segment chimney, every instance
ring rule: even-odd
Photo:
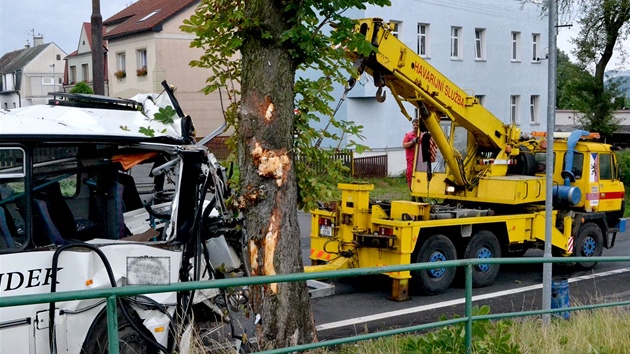
[[[36,47],[43,44],[43,36],[39,35],[33,37],[33,47]]]

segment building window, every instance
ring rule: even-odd
[[[520,32],[512,32],[511,35],[511,43],[512,41],[511,48],[511,60],[514,61],[520,61]]]
[[[147,69],[147,53],[146,49],[141,49],[136,51],[136,56],[137,66],[136,73],[138,77],[142,77],[146,76],[148,72]]]
[[[88,64],[83,64],[81,65],[82,75],[82,80],[88,82],[90,81],[89,69]]]
[[[69,71],[69,78],[70,84],[76,84],[77,80],[76,66],[70,66]]]
[[[510,119],[511,123],[518,125],[520,124],[519,109],[519,102],[520,96],[516,95],[512,95],[511,97],[510,95]]]
[[[484,106],[485,102],[485,95],[475,95],[475,97],[477,100],[479,104],[479,105]]]
[[[429,25],[420,23],[419,22],[417,30],[417,53],[422,57],[429,57],[429,52],[428,48],[429,42]]]
[[[486,59],[485,54],[485,29],[475,29],[475,60],[484,60]]]
[[[61,60],[61,55],[59,54],[56,55],[56,60],[59,60],[57,61]]]
[[[532,95],[530,98],[530,123],[533,124],[538,124],[539,122],[539,96],[537,95]]]
[[[461,59],[461,27],[451,27],[451,59]]]
[[[395,36],[393,37],[399,38],[399,35],[401,28],[402,23],[398,21],[390,21],[390,27],[391,33]]]
[[[532,60],[535,61],[539,61],[540,59],[540,34],[538,34],[534,33],[533,35],[532,33]]]
[[[124,52],[122,52],[116,54],[117,71],[124,72],[126,72],[126,57]]]

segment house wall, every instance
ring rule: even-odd
[[[574,126],[581,125],[577,118],[578,112],[570,110],[556,110],[555,125],[558,126]],[[630,110],[618,110],[613,113],[614,117],[620,120],[620,126],[630,126]]]
[[[22,106],[47,103],[49,97],[48,92],[58,91],[63,89],[64,61],[62,59],[66,57],[66,53],[53,43],[49,43],[45,49],[36,57],[23,67],[23,72],[21,94],[21,102]],[[54,68],[50,66],[54,64]]]
[[[20,99],[19,95],[15,91],[15,73],[7,73],[5,74],[1,74],[0,83],[0,109],[9,109],[16,108],[20,107]]]
[[[107,57],[109,71],[108,78],[111,96],[117,97],[128,98],[138,93],[153,92],[161,92],[161,88],[155,87],[154,82],[160,75],[160,71],[156,64],[155,55],[155,43],[157,34],[153,32],[144,34],[109,40],[108,43],[108,53]],[[136,71],[137,67],[136,63],[138,50],[147,50],[147,67],[148,71],[146,76],[137,76]],[[122,78],[116,78],[115,73],[121,69],[118,62],[118,57],[120,53],[125,53],[125,59],[126,77]]]
[[[68,57],[68,67],[69,73],[68,79],[70,85],[74,85],[79,82],[85,81],[91,83],[93,78],[92,77],[92,59],[91,52],[83,54],[78,54],[74,56]],[[75,66],[76,77],[71,77],[72,67]],[[83,69],[83,65],[87,65],[87,77],[84,73]]]
[[[109,39],[109,46],[108,57],[110,88],[111,96],[124,97],[130,97],[141,92],[159,92],[163,90],[161,83],[164,79],[171,85],[176,87],[176,97],[182,107],[184,114],[190,115],[193,119],[198,137],[206,136],[224,122],[218,92],[207,95],[200,91],[206,86],[205,81],[210,72],[206,69],[189,67],[190,61],[198,59],[203,54],[203,50],[190,48],[190,42],[194,39],[193,35],[180,31],[179,26],[194,12],[194,6],[176,15],[163,24],[162,31],[146,33],[117,39]],[[136,54],[139,49],[147,49],[147,75],[142,77],[136,76],[137,63]],[[117,53],[125,52],[127,73],[125,78],[118,79],[113,75],[117,70]],[[229,105],[226,100],[225,106]]]

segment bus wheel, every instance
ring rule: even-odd
[[[413,276],[421,292],[430,295],[442,293],[448,289],[454,278],[456,271],[456,267],[447,268],[441,267],[437,267],[426,270],[413,271]],[[457,259],[455,247],[450,239],[443,235],[433,235],[422,244],[415,257],[416,263],[434,262],[438,262]]]
[[[583,225],[578,232],[575,242],[575,246],[573,255],[577,257],[597,257],[601,256],[603,249],[603,236],[600,227],[594,223],[590,222]],[[598,262],[576,262],[576,268],[587,270],[593,268]]]
[[[501,247],[495,235],[491,232],[487,230],[481,230],[473,235],[464,252],[464,258],[472,259],[477,258],[501,258]],[[483,287],[491,284],[495,279],[499,270],[499,264],[477,264],[472,267],[472,283],[473,287]]]
[[[143,336],[136,332],[118,308],[118,322],[119,352],[122,354],[147,354],[156,353],[157,349],[149,342],[144,337],[152,335],[146,330]],[[92,354],[109,353],[109,347],[106,310],[105,307],[97,316],[85,340],[81,353]],[[142,324],[142,320],[137,315],[134,311],[127,307],[127,311],[133,320],[141,329],[145,329]]]

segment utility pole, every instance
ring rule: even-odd
[[[104,58],[103,41],[102,18],[100,11],[100,0],[92,0],[91,28],[92,36],[92,62],[93,88],[94,94],[100,95],[104,95]]]
[[[555,127],[556,84],[557,62],[557,0],[549,0],[549,25],[548,29],[549,43],[548,78],[548,95],[547,118],[546,179],[545,222],[545,234],[544,257],[551,258],[552,254],[551,250],[552,226],[553,192],[552,192],[554,155],[553,152],[553,135]],[[551,307],[552,263],[544,263],[543,268],[543,274],[542,309],[548,311]],[[544,326],[549,325],[551,316],[545,313],[542,317]]]
[[[55,69],[55,65],[54,63],[49,66],[52,67],[53,75],[53,92],[56,92],[56,76]]]

